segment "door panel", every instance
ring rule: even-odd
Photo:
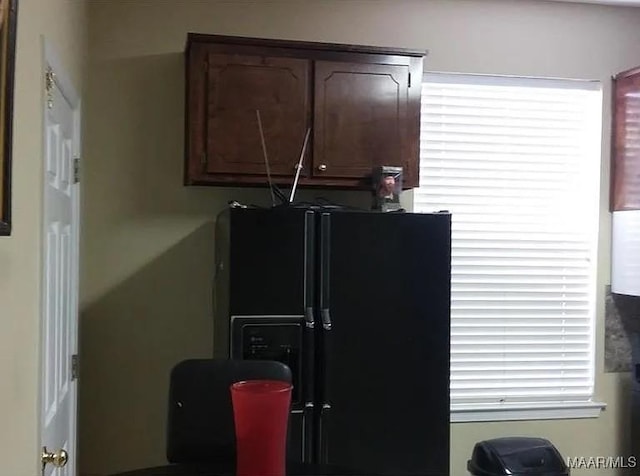
[[[317,177],[369,177],[373,166],[382,165],[403,166],[407,152],[408,96],[408,82],[410,67],[406,58],[407,65],[354,63],[317,61],[315,68],[314,139],[313,174]]]
[[[302,59],[269,57],[266,51],[264,56],[210,53],[208,57],[207,122],[207,172],[212,173],[237,173],[266,175],[266,168],[256,110],[260,115],[271,174],[293,177],[309,122],[309,77],[310,61]]]
[[[79,147],[78,134],[76,123],[80,120],[55,82],[51,93],[51,107],[45,110],[45,182],[44,186],[43,271],[43,373],[41,381],[42,395],[42,445],[50,452],[66,450],[69,459],[64,467],[56,467],[50,463],[45,467],[44,476],[76,476],[76,416],[77,384],[72,375],[72,356],[77,351],[77,286],[78,264],[78,185],[74,183],[74,156]]]
[[[328,408],[320,422],[328,444],[320,450],[329,464],[397,476],[408,474],[448,474],[449,462],[449,313],[450,291],[450,215],[430,215],[387,213],[332,213],[330,217],[330,245],[322,250],[328,256],[329,292],[324,304],[330,312],[330,330],[324,330],[323,336],[329,339],[329,350],[324,359],[324,376],[329,385],[321,403]]]

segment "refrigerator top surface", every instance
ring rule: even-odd
[[[243,214],[260,213],[258,214],[269,213],[277,214],[284,213],[302,213],[309,212],[321,214],[328,213],[332,214],[336,213],[373,215],[384,216],[431,216],[438,215],[451,216],[450,212],[445,210],[426,213],[422,213],[403,211],[380,212],[382,211],[361,209],[352,207],[342,206],[304,205],[295,205],[291,206],[261,207],[249,207],[241,206],[229,207],[220,213]]]

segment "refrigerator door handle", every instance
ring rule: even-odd
[[[328,422],[330,415],[331,405],[326,402],[322,404],[319,421],[320,443],[319,453],[320,463],[323,464],[329,464],[328,443],[329,439],[328,428]]]
[[[306,307],[305,310],[304,318],[305,322],[305,327],[308,328],[313,329],[315,326],[315,321],[313,307]]]
[[[313,418],[314,406],[314,402],[306,402],[303,410],[302,421],[302,453],[301,457],[303,463],[309,463],[312,461],[313,447],[313,428],[312,424]]]
[[[322,313],[330,307],[330,288],[329,284],[330,276],[330,259],[331,249],[330,242],[331,236],[330,215],[326,213],[321,215],[320,225],[321,229],[320,248],[320,308],[323,310]]]
[[[313,440],[312,433],[313,429],[314,395],[314,377],[315,371],[314,367],[315,351],[315,320],[313,307],[306,307],[304,318],[303,336],[302,364],[303,368],[302,387],[302,400],[304,405],[302,423],[302,462],[311,462],[313,450]]]
[[[329,309],[322,309],[321,312],[322,324],[324,329],[328,331],[332,329],[332,324]]]
[[[302,363],[304,375],[302,385],[302,398],[306,408],[309,405],[313,406],[314,394],[314,380],[313,376],[315,373],[314,365],[315,353],[315,339],[314,320],[306,321],[302,337],[303,338]],[[313,314],[313,308],[308,308],[311,315]]]
[[[324,308],[321,312],[322,326],[321,341],[320,341],[323,358],[322,362],[321,379],[322,385],[320,397],[320,402],[322,402],[322,411],[326,408],[331,408],[329,403],[331,398],[330,388],[329,367],[328,363],[332,354],[331,349],[331,345],[332,327],[329,310]]]

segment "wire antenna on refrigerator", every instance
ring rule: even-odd
[[[301,170],[303,167],[303,161],[311,130],[312,129],[308,128],[304,140],[303,145],[300,156],[299,161],[296,167],[296,173],[289,200],[290,203],[292,203],[294,198],[299,177]]]
[[[270,167],[267,153],[262,123],[260,114],[260,110],[256,110],[257,119],[259,128],[260,135],[262,148],[265,164],[269,186],[272,202],[272,206],[275,206],[275,197],[272,180],[271,179]]]

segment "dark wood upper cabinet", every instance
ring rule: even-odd
[[[367,176],[375,165],[408,166],[404,159],[410,153],[407,142],[408,106],[408,87],[410,64],[400,65],[317,61],[315,66],[314,148],[313,161],[313,176],[357,178]]]
[[[311,131],[299,183],[303,187],[319,187],[368,190],[373,166],[382,165],[404,166],[404,188],[418,187],[420,100],[423,52],[397,49],[189,34],[186,55],[186,151],[185,184],[265,185],[267,173],[257,114],[259,110],[271,175],[275,183],[288,185],[292,183],[307,130]]]
[[[640,67],[636,69],[621,73],[614,78],[613,87],[614,105],[613,119],[611,201],[611,211],[632,210],[640,210]]]
[[[206,139],[206,173],[261,174],[266,170],[258,119],[258,113],[261,122],[271,173],[275,175],[291,175],[299,158],[299,152],[309,123],[309,80],[310,62],[302,59],[222,54],[209,54],[207,60],[207,90],[206,117],[207,122]]]

